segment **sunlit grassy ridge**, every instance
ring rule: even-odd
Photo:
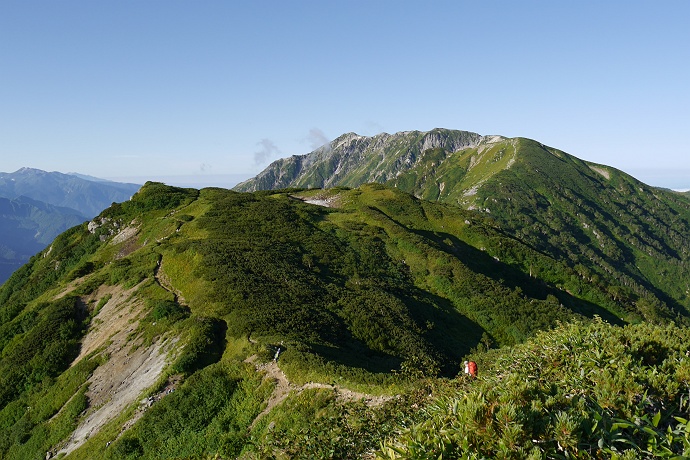
[[[397,189],[377,184],[326,190],[295,189],[247,193],[218,189],[193,190],[148,183],[130,202],[111,206],[92,222],[66,232],[0,288],[0,455],[4,458],[42,458],[64,446],[70,433],[93,413],[88,394],[92,375],[113,358],[103,351],[107,343],[74,364],[84,342],[114,292],[132,291],[127,310],[130,341],[140,350],[163,343],[178,343],[159,379],[145,394],[161,392],[170,377],[180,381],[177,390],[142,414],[136,400],[70,454],[70,458],[155,458],[219,456],[254,458],[357,458],[377,448],[381,440],[429,414],[423,410],[458,374],[463,356],[475,356],[488,377],[492,359],[510,360],[507,350],[480,355],[486,348],[521,344],[539,331],[600,316],[615,324],[636,323],[647,317],[668,324],[669,311],[651,302],[644,307],[590,279],[591,274],[571,267],[571,263],[519,238],[491,215],[418,198]],[[278,346],[281,350],[279,365],[292,385],[290,395],[267,414],[257,419],[269,402],[276,382],[262,379],[253,363],[270,363]],[[336,387],[398,397],[374,408],[338,397]],[[142,417],[120,436],[127,419]],[[406,443],[404,435],[390,445],[398,448]],[[332,387],[301,387],[311,381]],[[597,324],[595,328],[635,332]],[[672,402],[676,394],[662,395]]]

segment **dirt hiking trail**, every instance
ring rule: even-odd
[[[290,382],[275,360],[265,363],[260,363],[257,355],[253,355],[244,361],[253,364],[258,372],[263,372],[266,379],[275,381],[275,387],[271,395],[268,400],[266,408],[260,413],[259,413],[250,426],[250,430],[254,428],[260,419],[281,403],[293,392],[299,393],[305,390],[312,389],[330,389],[335,392],[337,400],[343,402],[362,401],[366,404],[371,407],[377,406],[395,398],[395,396],[377,396],[353,391],[340,386],[320,383],[310,382],[300,386],[294,384]]]

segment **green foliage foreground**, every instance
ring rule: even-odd
[[[404,430],[377,453],[379,459],[502,458],[686,458],[690,455],[690,359],[690,331],[672,325],[663,327],[644,324],[616,327],[600,322],[587,324],[571,324],[543,333],[512,349],[494,350],[479,356],[480,376],[476,381],[463,380],[444,390],[444,394],[424,409],[424,420]]]

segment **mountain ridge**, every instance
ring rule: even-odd
[[[245,458],[283,455],[294,458],[363,457],[382,447],[381,441],[422,419],[438,395],[464,382],[460,374],[463,357],[492,360],[486,349],[523,343],[539,332],[568,324],[637,323],[690,324],[689,315],[649,299],[645,305],[620,295],[625,286],[616,275],[597,283],[591,274],[516,237],[491,213],[418,198],[391,186],[370,183],[357,188],[297,189],[243,193],[214,188],[195,190],[148,183],[128,201],[110,206],[94,219],[65,231],[0,287],[0,419],[0,453],[5,458],[30,458],[69,452],[69,458],[149,458],[215,455]],[[382,396],[376,405],[351,400]],[[645,335],[639,347],[659,347]],[[550,439],[539,432],[529,439]],[[270,378],[281,371],[286,378]]]
[[[690,324],[690,202],[683,195],[650,187],[616,169],[584,161],[531,139],[484,137],[471,133],[438,130],[381,136],[373,142],[348,133],[291,172],[302,180],[385,180],[358,185],[240,192],[217,188],[189,189],[148,182],[129,201],[114,203],[94,218],[63,233],[0,286],[0,424],[0,456],[20,459],[67,453],[71,459],[182,458],[403,458],[431,452],[435,455],[537,458],[564,455],[585,458],[648,453],[684,455],[686,390],[690,384],[687,331]],[[479,380],[463,375],[461,363],[468,358],[480,363]]]
[[[380,182],[390,179],[394,173],[412,165],[419,154],[428,148],[444,148],[454,151],[474,145],[485,137],[470,132],[435,129],[427,132],[417,131],[408,131],[392,134],[384,133],[370,137],[349,133],[340,136],[330,143],[308,154],[275,161],[259,175],[234,187],[237,191],[253,191],[263,189],[277,189],[290,187],[323,188],[337,185],[356,186],[368,182]],[[399,167],[392,173],[381,167],[383,162],[392,163]],[[390,150],[398,157],[388,159]],[[363,155],[362,151],[371,151],[370,155]],[[364,165],[359,164],[364,161]]]
[[[49,172],[34,168],[24,167],[12,173],[0,173],[0,196],[13,199],[23,195],[33,199],[57,206],[75,209],[88,218],[92,218],[113,202],[120,202],[128,199],[139,189],[141,185],[110,182],[106,181],[100,182],[85,179],[76,175],[57,172]]]
[[[63,208],[38,201],[24,196],[13,199],[0,197],[0,231],[2,238],[0,245],[0,283],[4,282],[10,275],[14,271],[29,260],[29,258],[43,249],[52,242],[57,235],[72,227],[85,221],[86,217],[77,211],[70,208]]]
[[[238,191],[265,187],[271,182],[264,179],[283,176],[273,187],[318,187],[325,183],[335,186],[355,187],[370,180],[387,184],[426,200],[444,202],[491,216],[504,229],[526,243],[554,257],[566,260],[596,282],[613,285],[611,274],[616,271],[624,277],[624,286],[619,294],[634,302],[660,301],[676,312],[690,310],[689,289],[678,289],[667,277],[688,277],[688,250],[690,230],[690,208],[684,195],[649,186],[615,168],[586,161],[531,139],[481,135],[460,131],[437,129],[427,132],[404,132],[395,137],[397,143],[385,143],[389,135],[375,136],[360,144],[346,141],[362,138],[349,136],[329,150],[323,148],[304,157],[308,168],[290,176],[290,161],[280,160],[267,168],[260,176],[235,187]],[[472,141],[447,149],[442,147],[422,148],[441,145],[443,136],[453,139],[463,137]],[[672,271],[660,276],[658,267],[661,259]],[[437,140],[431,145],[421,142],[430,134]],[[342,163],[333,160],[347,155],[353,161]],[[336,175],[334,164],[346,164]],[[378,143],[375,149],[368,147],[375,139]]]

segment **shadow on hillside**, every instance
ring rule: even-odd
[[[193,320],[189,328],[191,332],[191,338],[185,346],[181,355],[176,364],[176,367],[189,375],[210,365],[220,361],[227,345],[227,334],[228,326],[226,321],[222,319],[206,317],[197,317],[191,319]]]
[[[309,347],[311,351],[325,360],[331,362],[353,369],[359,369],[374,374],[387,374],[394,370],[399,370],[402,362],[401,358],[391,355],[373,351],[356,339],[352,339],[349,343],[338,346],[332,346],[321,344],[310,343]]]
[[[418,289],[412,288],[408,290],[399,290],[392,293],[406,305],[408,313],[421,332],[416,334],[416,338],[430,356],[434,357],[439,364],[441,375],[449,377],[456,376],[460,370],[461,359],[477,347],[483,337],[490,337],[482,327],[457,311],[450,301]],[[311,343],[310,347],[312,351],[327,360],[351,368],[359,368],[372,373],[389,373],[394,370],[399,372],[405,357],[379,352],[368,347],[365,343],[353,336],[349,328],[343,323],[337,347]]]
[[[401,297],[407,305],[413,318],[417,324],[426,329],[424,337],[441,359],[441,373],[445,376],[455,376],[461,369],[461,359],[477,347],[484,336],[490,338],[489,334],[477,323],[460,313],[455,307],[450,300],[421,290],[416,291],[407,295],[400,293]]]
[[[563,306],[575,313],[591,318],[598,316],[611,324],[620,325],[625,324],[621,319],[599,305],[576,297],[540,279],[534,278],[515,267],[495,259],[487,253],[468,244],[451,234],[445,233],[437,233],[425,231],[416,231],[416,233],[433,242],[443,251],[457,258],[470,269],[496,281],[512,289],[520,288],[523,293],[529,298],[544,300],[550,295],[555,296]]]

